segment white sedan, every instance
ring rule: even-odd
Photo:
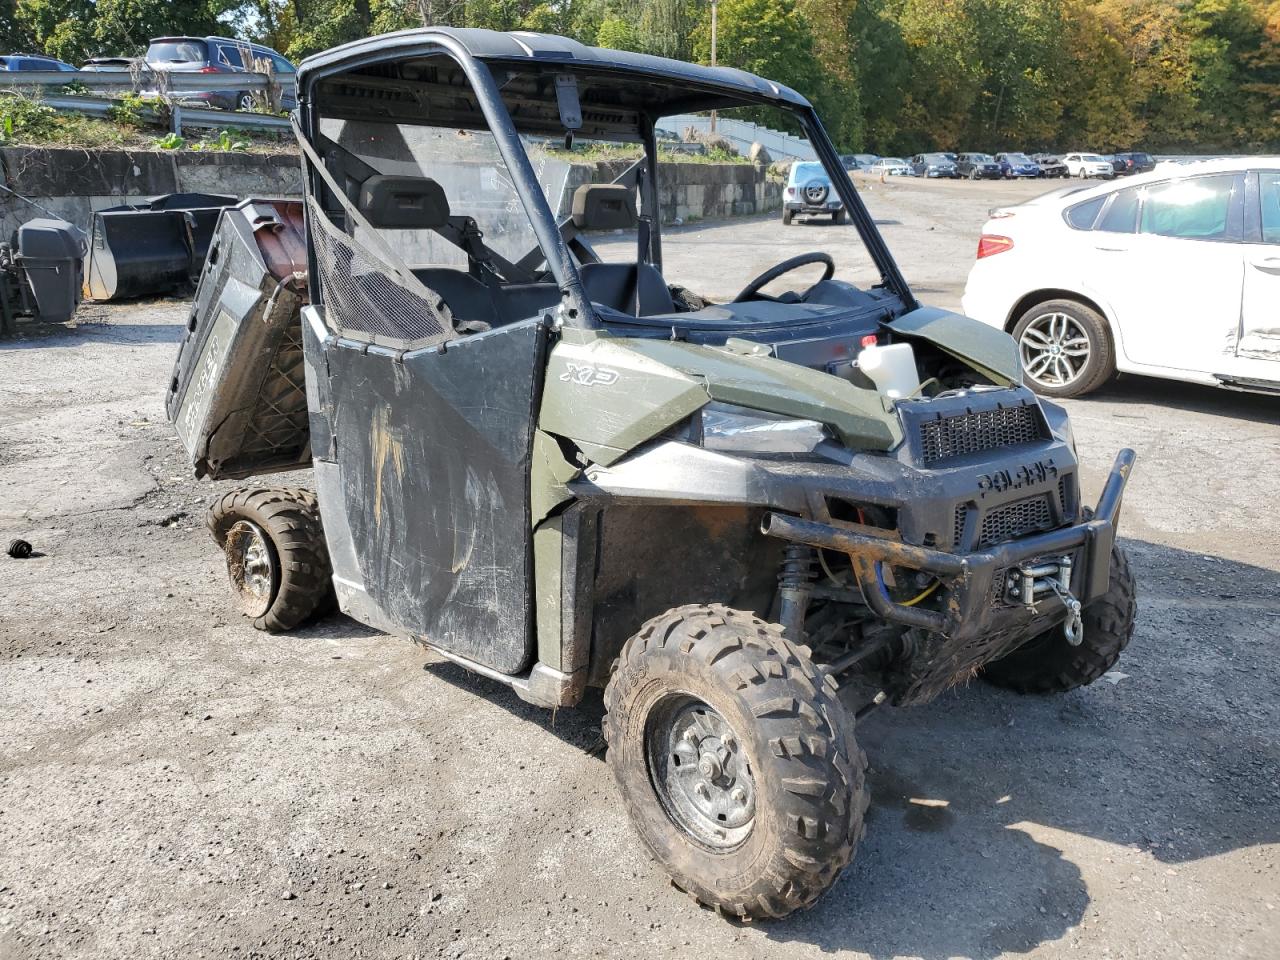
[[[867,173],[874,176],[904,176],[911,177],[915,176],[913,169],[904,159],[892,157],[883,157],[878,159],[867,169]]]
[[[1115,176],[1115,168],[1112,162],[1096,154],[1076,152],[1068,154],[1063,157],[1063,162],[1066,166],[1069,176],[1081,178],[1111,178]]]
[[[1027,383],[1040,393],[1057,397],[1078,396],[1100,387],[1118,371],[1280,394],[1280,156],[1206,162],[1174,171],[1156,171],[1113,184],[1065,187],[1018,206],[994,210],[984,229],[962,301],[967,315],[1009,331],[1016,339]]]

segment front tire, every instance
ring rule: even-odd
[[[1098,389],[1115,374],[1114,350],[1106,320],[1095,310],[1073,300],[1056,299],[1034,305],[1019,318],[1012,332],[1018,347],[1020,361],[1030,386],[1039,394],[1056,398],[1078,397]]]
[[[624,647],[605,692],[607,757],[634,826],[645,845],[678,886],[704,905],[747,919],[776,918],[811,905],[833,884],[850,860],[863,831],[868,798],[865,780],[866,759],[853,736],[853,720],[838,699],[834,683],[810,661],[807,650],[785,639],[779,626],[726,607],[692,605],[676,608],[650,620]]]
[[[987,665],[983,672],[984,678],[992,684],[1022,693],[1061,693],[1092,683],[1112,668],[1131,639],[1136,617],[1136,588],[1128,557],[1118,545],[1113,547],[1108,591],[1083,609],[1083,638],[1080,645],[1074,647],[1067,643],[1061,627],[1056,627],[1036,637],[1006,656]]]
[[[256,629],[271,632],[287,631],[334,606],[332,571],[314,492],[298,488],[244,488],[228,493],[209,507],[205,521],[216,543],[223,549],[234,600]]]

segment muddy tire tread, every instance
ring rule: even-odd
[[[768,751],[773,774],[768,781],[757,780],[759,808],[776,807],[787,825],[778,855],[790,867],[782,874],[758,878],[751,888],[728,900],[702,884],[692,872],[679,870],[653,850],[672,875],[672,882],[704,906],[745,919],[774,919],[814,904],[850,862],[863,830],[869,796],[866,786],[866,757],[853,738],[853,721],[837,698],[835,683],[809,659],[809,650],[786,639],[779,626],[722,605],[694,605],[677,607],[648,621],[624,646],[615,667],[615,679],[627,664],[653,651],[673,647],[682,655],[699,660],[722,678],[726,690],[734,691],[757,722],[753,741]],[[626,707],[618,684],[611,681],[605,692],[604,734],[607,742],[616,743],[621,731],[615,719]],[[615,765],[624,802],[633,821],[638,822],[645,798],[629,792]]]
[[[206,524],[219,548],[224,546],[227,532],[237,520],[244,519],[257,523],[269,537],[281,574],[281,582],[275,598],[266,613],[252,620],[254,628],[268,632],[283,632],[298,626],[315,615],[331,611],[336,605],[332,583],[332,570],[314,492],[303,488],[283,487],[238,488],[220,497],[206,510]]]
[[[1114,666],[1131,639],[1137,612],[1135,583],[1127,554],[1117,547],[1113,551],[1108,592],[1087,607],[1085,639],[1081,646],[1072,649],[1063,641],[1036,660],[1034,650],[1018,650],[985,668],[984,678],[996,685],[1024,694],[1062,693],[1093,683]],[[1033,648],[1039,641],[1034,639],[1027,646]]]

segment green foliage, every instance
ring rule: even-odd
[[[247,151],[250,145],[248,139],[239,131],[223,129],[207,135],[199,141],[191,144],[191,150],[199,152],[218,152]]]
[[[1280,0],[719,0],[717,61],[753,71],[795,88],[815,104],[838,147],[901,155],[927,149],[1067,148],[1215,151],[1280,149]],[[95,54],[139,55],[154,35],[232,33],[265,43],[297,59],[334,45],[377,33],[429,24],[561,33],[603,46],[710,62],[710,2],[703,0],[133,0],[0,0],[0,48],[41,50],[74,62]],[[778,118],[752,116],[778,127]]]
[[[186,142],[184,138],[176,133],[171,132],[163,136],[153,139],[153,145],[157,148],[163,150],[179,150],[184,146]]]
[[[117,100],[109,110],[108,115],[113,122],[122,126],[137,129],[143,126],[146,121],[144,112],[149,104],[143,97],[135,93],[126,93]]]
[[[50,137],[56,127],[57,119],[56,111],[35,99],[13,94],[0,94],[0,142],[23,142],[36,141]]]

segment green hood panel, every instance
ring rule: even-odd
[[[922,307],[891,320],[886,324],[894,333],[905,337],[925,340],[987,375],[998,385],[1021,385],[1022,375],[1016,342],[1004,331],[970,318],[935,307]]]
[[[550,358],[540,421],[541,429],[581,442],[617,450],[614,459],[690,415],[711,400],[828,424],[851,449],[889,450],[903,439],[897,416],[885,410],[879,395],[835,376],[767,356],[747,356],[712,347],[672,341],[569,334],[554,347]]]

